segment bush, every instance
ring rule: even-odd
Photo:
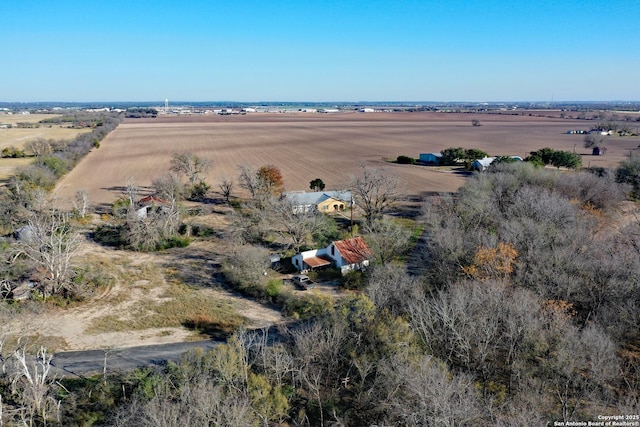
[[[344,277],[344,281],[341,286],[346,289],[353,290],[359,290],[363,289],[365,285],[364,274],[362,271],[349,271]]]
[[[47,156],[39,159],[37,164],[41,165],[49,169],[53,173],[56,178],[60,178],[70,170],[70,166],[67,161],[61,158],[52,156]]]
[[[280,292],[280,290],[282,286],[282,281],[278,279],[273,279],[268,282],[268,283],[266,287],[266,294],[273,298],[277,297]]]
[[[414,158],[402,155],[397,157],[397,163],[400,164],[414,164],[416,163],[416,159]]]

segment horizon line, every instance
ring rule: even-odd
[[[256,105],[261,104],[331,104],[341,105],[380,104],[396,104],[409,105],[432,104],[520,104],[524,103],[543,104],[588,103],[600,103],[639,104],[640,100],[556,100],[552,101],[546,100],[532,100],[506,101],[502,100],[484,101],[429,101],[423,100],[419,101],[415,100],[393,101],[389,100],[327,101],[308,100],[302,101],[289,101],[277,100],[273,101],[263,100],[244,101],[242,100],[208,100],[203,101],[193,100],[181,100],[179,99],[174,101],[168,100],[172,103],[223,104],[227,103]],[[122,100],[118,101],[110,100],[74,101],[48,101],[44,100],[34,101],[0,101],[0,105],[7,104],[113,104],[124,103],[128,104],[139,103],[149,104],[152,103],[158,103],[164,105],[166,99],[160,99],[156,100]]]

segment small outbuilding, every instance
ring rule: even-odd
[[[426,164],[439,164],[441,160],[442,156],[442,153],[438,152],[436,153],[421,153],[419,156],[419,161]]]

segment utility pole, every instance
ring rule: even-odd
[[[350,229],[352,239],[353,237],[353,225],[354,227],[353,218],[353,197],[351,194],[350,211],[350,220],[351,224]]]

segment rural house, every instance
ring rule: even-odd
[[[369,261],[373,256],[372,252],[362,237],[348,239],[339,241],[334,241],[325,248],[307,251],[295,255],[292,259],[293,266],[299,271],[332,266],[341,270],[342,275],[350,271],[363,269],[369,265]]]
[[[283,194],[283,197],[292,202],[294,213],[307,212],[314,208],[323,213],[326,213],[345,210],[348,207],[352,207],[352,196],[350,192],[346,191],[327,191],[323,192],[288,192]]]
[[[485,171],[493,162],[498,157],[484,157],[484,158],[476,160],[472,163],[472,169],[478,171]],[[523,161],[523,159],[519,156],[508,156],[518,161]]]
[[[136,207],[136,216],[140,219],[144,219],[148,217],[151,213],[160,211],[169,210],[171,203],[163,199],[159,198],[155,196],[146,196],[138,201]]]
[[[443,155],[439,152],[435,153],[423,153],[419,154],[419,161],[426,164],[439,164],[442,156]]]

